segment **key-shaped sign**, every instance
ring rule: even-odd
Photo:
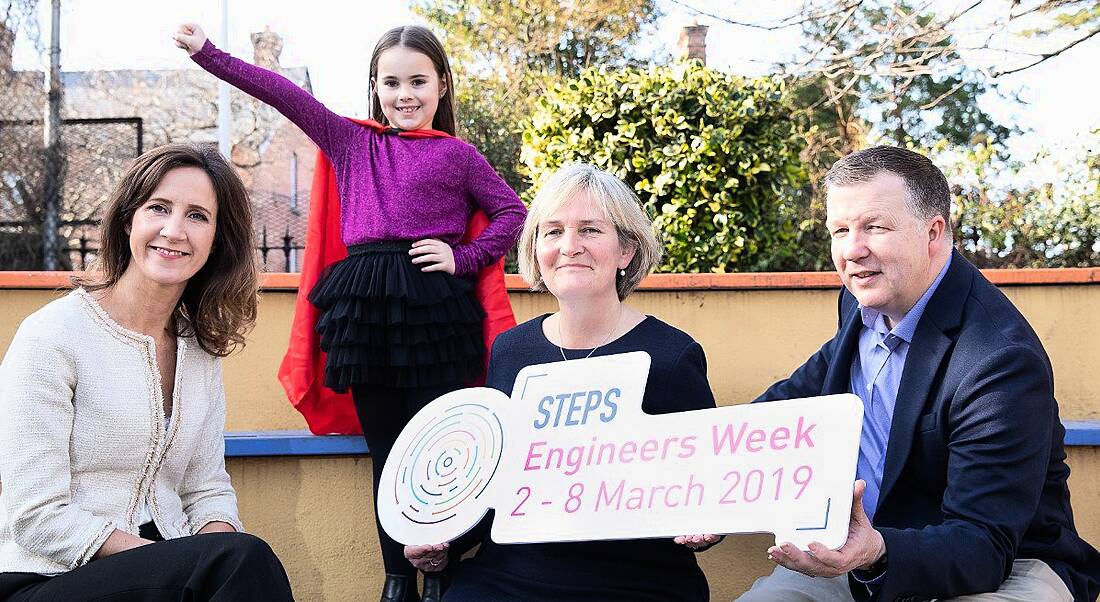
[[[380,520],[387,533],[404,544],[448,542],[473,527],[491,507],[496,509],[491,536],[498,544],[663,537],[697,533],[773,532],[778,542],[788,541],[804,549],[814,540],[837,549],[847,537],[863,410],[859,397],[848,394],[648,416],[640,409],[651,359],[644,351],[624,354],[530,366],[519,372],[510,398],[491,388],[461,389],[438,398],[416,415],[399,436],[384,468],[377,500]]]

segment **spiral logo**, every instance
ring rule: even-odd
[[[499,467],[504,441],[504,431],[500,417],[488,406],[478,403],[462,403],[449,408],[446,412],[420,427],[411,438],[396,468],[392,492],[394,506],[406,520],[419,525],[436,525],[445,523],[468,510],[480,517],[487,505],[474,503],[486,489]]]

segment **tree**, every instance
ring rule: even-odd
[[[806,91],[819,91],[820,96],[806,106],[811,120],[820,120],[819,111],[830,117],[844,115],[850,121],[836,123],[840,132],[851,130],[850,120],[860,115],[869,122],[860,130],[871,131],[899,146],[912,142],[926,147],[942,139],[958,145],[966,145],[977,139],[999,142],[1011,133],[1009,129],[996,123],[978,104],[978,98],[992,88],[985,76],[967,67],[959,53],[958,43],[948,28],[960,18],[958,14],[942,16],[915,8],[905,1],[885,0],[853,3],[847,0],[835,0],[822,18],[806,20],[802,25],[807,42],[804,48],[806,58],[798,64],[785,66],[786,70],[800,78]]]
[[[656,0],[610,0],[606,2],[579,3],[544,0],[514,0],[503,2],[488,0],[415,0],[411,9],[424,18],[441,37],[450,57],[454,72],[460,134],[482,151],[491,164],[514,189],[522,192],[527,186],[519,162],[520,124],[534,109],[536,100],[561,78],[575,77],[590,65],[623,65],[630,62],[632,48],[658,16]]]
[[[521,140],[519,133],[519,125],[528,114],[533,104],[533,99],[541,96],[545,82],[532,75],[525,75],[521,81],[515,82],[469,76],[461,79],[456,96],[458,134],[479,149],[502,178],[517,192],[522,192],[527,185],[519,163]]]
[[[995,78],[1026,70],[1071,50],[1080,44],[1100,34],[1100,3],[1095,0],[971,0],[961,3],[923,3],[921,12],[939,14],[913,31],[914,39],[935,40],[968,17],[975,17],[978,22],[969,26],[972,36],[977,42],[966,49],[977,55],[985,54],[987,64],[979,66],[978,70]],[[791,13],[771,22],[738,20],[697,8],[693,0],[668,0],[693,12],[734,26],[766,30],[779,30],[842,17],[836,24],[845,25],[844,17],[862,8],[865,0],[804,0]],[[1041,48],[1032,47],[1028,52],[1012,48],[1011,39],[1021,37],[1044,42]],[[928,58],[928,52],[944,51],[953,52],[959,48],[939,44],[932,44],[926,47],[911,47],[920,52],[913,55]],[[878,5],[889,7],[906,6],[906,13],[912,9],[903,0]],[[887,51],[895,42],[888,38],[881,38],[879,48]],[[1008,65],[1000,65],[1006,55],[1013,57]],[[961,62],[963,57],[956,55],[956,61]]]
[[[646,27],[654,22],[658,15],[655,0],[610,0],[590,3],[549,0],[515,0],[504,2],[492,0],[415,0],[411,8],[443,33],[446,47],[454,62],[460,62],[463,73],[485,75],[493,72],[502,77],[514,77],[528,71],[540,72],[563,77],[574,77],[589,66],[622,64]]]
[[[45,158],[41,120],[45,109],[45,94],[42,88],[42,74],[16,71],[10,61],[16,35],[22,35],[42,51],[37,15],[38,0],[2,0],[0,4],[0,55],[3,59],[0,65],[0,89],[4,90],[4,102],[0,103],[0,222],[6,222],[0,229],[0,266],[9,269],[39,269],[42,262],[42,238],[39,226],[43,220],[43,203],[42,199]]]
[[[804,175],[797,157],[802,144],[791,120],[791,110],[782,80],[770,78],[747,79],[705,68],[698,61],[665,67],[612,69],[591,67],[575,79],[559,82],[541,99],[523,133],[523,164],[535,181],[569,161],[587,161],[620,177],[637,192],[664,238],[668,258],[661,270],[681,272],[787,269],[801,261],[790,196],[802,186]]]
[[[829,242],[824,226],[825,212],[819,181],[838,158],[881,140],[900,146],[930,147],[943,140],[965,146],[977,142],[993,143],[995,149],[1012,131],[997,122],[978,104],[978,98],[992,88],[988,75],[966,66],[952,29],[973,7],[973,3],[948,13],[934,13],[926,2],[917,7],[906,0],[806,0],[797,11],[773,23],[741,22],[715,15],[708,16],[741,27],[769,29],[801,28],[804,41],[799,57],[776,68],[790,78],[797,125],[806,142],[801,157],[807,172],[807,186],[800,197],[798,235],[804,260],[803,269],[828,269]]]
[[[997,77],[1029,69],[1100,33],[1100,3],[1095,0],[974,0],[963,3],[914,3],[908,0],[804,0],[796,11],[773,22],[739,21],[693,8],[688,1],[671,0],[689,9],[735,26],[772,30],[801,27],[808,41],[798,61],[778,66],[800,82],[797,94],[806,108],[803,131],[813,137],[807,149],[825,151],[828,158],[842,155],[864,144],[860,137],[870,132],[901,146],[909,141],[927,147],[944,138],[959,146],[981,141],[996,144],[1012,132],[994,121],[977,103],[978,97],[995,87]],[[1011,48],[1021,35],[1028,39],[1028,51]],[[965,49],[955,30],[967,31]]]
[[[1013,183],[1023,180],[1019,175],[1025,164],[999,157],[989,145],[980,144],[964,150],[949,151],[940,155],[947,176],[955,185],[953,220],[956,244],[967,258],[982,268],[1025,267],[1082,267],[1100,264],[1100,153],[1094,149],[1068,163],[1060,164],[1057,176],[1049,181],[1021,186]],[[1100,140],[1100,130],[1092,135]]]
[[[1037,52],[1024,53],[1024,61],[1020,64],[994,71],[994,77],[1020,72],[1031,68],[1072,49],[1079,44],[1100,34],[1100,3],[1095,0],[1014,0],[1005,23],[1010,24],[1031,19],[1038,19],[1038,24],[1022,31],[1020,35],[1040,41],[1052,40],[1052,43],[1044,44],[1045,48]]]

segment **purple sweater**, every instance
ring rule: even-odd
[[[453,247],[456,275],[467,276],[501,258],[516,241],[527,211],[517,196],[473,146],[456,138],[408,138],[376,132],[333,112],[300,87],[280,75],[232,57],[208,42],[191,58],[205,70],[278,110],[306,133],[328,157],[335,169],[341,205],[341,238],[346,245],[389,240],[439,239]],[[480,236],[466,244],[459,244],[469,219],[477,207],[488,215],[490,222]]]

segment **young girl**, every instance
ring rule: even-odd
[[[382,121],[374,127],[361,125],[332,112],[298,86],[277,74],[241,61],[215,48],[196,24],[183,24],[174,39],[202,68],[273,107],[299,126],[333,163],[340,198],[341,236],[350,254],[319,279],[309,298],[321,311],[317,327],[326,356],[325,385],[337,391],[350,390],[373,460],[375,489],[390,448],[406,422],[428,402],[479,377],[483,367],[482,310],[472,293],[471,275],[500,259],[516,239],[527,212],[517,197],[473,146],[456,139],[451,70],[442,46],[429,30],[415,26],[398,27],[385,33],[375,47],[370,64],[372,117]],[[415,569],[404,559],[403,548],[378,528],[386,574],[382,601],[416,600]],[[490,218],[479,237],[460,245],[469,216],[479,208]],[[425,580],[424,601],[438,598],[441,583],[435,578]]]

